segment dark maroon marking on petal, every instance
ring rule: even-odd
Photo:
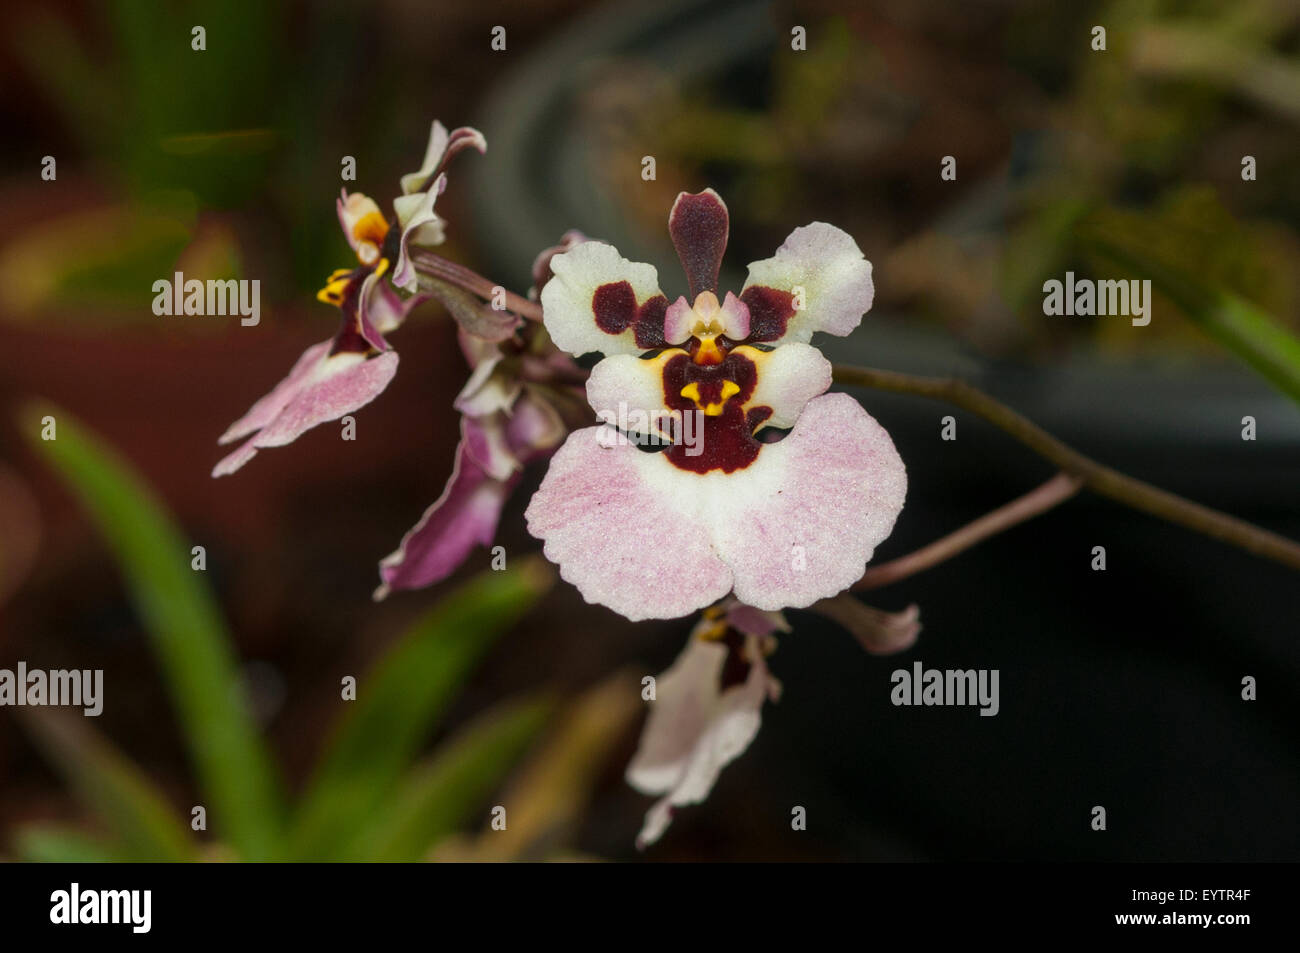
[[[605,333],[615,335],[622,333],[636,321],[638,311],[634,291],[630,283],[627,280],[603,284],[596,289],[593,295],[592,306],[597,326]]]
[[[343,326],[335,337],[329,353],[330,357],[343,353],[356,353],[367,354],[375,349],[358,328],[356,320],[345,317]]]
[[[395,263],[400,255],[400,239],[403,230],[396,220],[388,227],[381,250],[381,257]]]
[[[750,331],[749,342],[774,341],[784,336],[789,319],[796,313],[793,304],[793,295],[788,292],[764,286],[753,286],[744,290],[739,298],[750,310]]]
[[[728,354],[720,364],[708,365],[697,364],[684,354],[673,357],[665,365],[663,372],[664,395],[666,406],[672,409],[686,409],[696,407],[689,398],[681,396],[681,390],[691,383],[696,384],[700,391],[702,401],[707,403],[719,400],[723,383],[731,380],[741,389],[730,400],[742,404],[752,396],[757,383],[757,367],[749,358],[739,353],[733,352]]]
[[[729,218],[726,206],[711,189],[697,194],[680,193],[670,213],[669,228],[671,237],[686,274],[692,300],[705,291],[716,291],[720,266],[728,242]]]
[[[684,354],[671,358],[662,369],[665,407],[686,414],[697,410],[695,402],[681,395],[681,389],[694,382],[699,389],[702,403],[716,402],[720,398],[722,386],[729,379],[741,389],[727,401],[719,415],[699,415],[703,428],[697,448],[703,451],[694,456],[688,455],[685,442],[672,445],[665,452],[670,462],[682,469],[702,474],[718,468],[728,473],[749,466],[756,458],[763,444],[754,438],[748,415],[741,407],[753,394],[757,383],[757,368],[746,356],[732,352],[718,365],[698,365]]]
[[[597,327],[607,334],[618,335],[633,327],[635,343],[644,350],[667,347],[667,343],[664,337],[664,317],[669,304],[665,296],[657,295],[638,306],[633,288],[629,282],[625,280],[601,285],[593,292],[592,306]]]
[[[680,469],[701,474],[716,470],[730,473],[747,467],[753,463],[762,447],[749,430],[740,407],[733,402],[728,402],[719,416],[701,415],[703,429],[695,448],[701,451],[693,456],[687,454],[688,447],[684,442],[671,445],[665,452],[667,459]]]
[[[746,420],[747,424],[752,432],[757,430],[762,423],[772,416],[773,411],[771,407],[763,405],[761,406],[750,407],[747,411]]]
[[[718,686],[720,693],[738,685],[743,685],[748,679],[752,664],[744,658],[745,636],[729,626],[718,642],[726,647],[727,655],[719,674]]]
[[[635,322],[634,336],[637,345],[646,350],[667,347],[667,342],[664,336],[664,328],[665,314],[669,304],[665,296],[657,295],[640,306]]]
[[[389,349],[387,343],[380,334],[360,312],[360,292],[374,267],[362,267],[355,270],[350,277],[338,305],[342,313],[342,325],[335,337],[328,356],[343,353],[360,353],[381,352]]]

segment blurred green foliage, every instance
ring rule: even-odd
[[[81,21],[37,6],[11,18],[5,40],[51,111],[42,136],[66,134],[78,149],[71,156],[57,150],[59,181],[78,181],[96,188],[85,207],[64,210],[29,223],[20,240],[0,246],[0,308],[14,316],[56,309],[68,320],[97,321],[116,308],[122,318],[149,319],[152,282],[180,266],[213,278],[260,277],[270,302],[315,289],[346,249],[334,223],[340,158],[351,153],[372,170],[392,165],[394,157],[419,148],[423,128],[393,119],[404,108],[394,95],[402,73],[391,63],[374,61],[364,27],[372,11],[361,5],[332,3],[302,11],[278,2],[104,0]],[[380,125],[411,130],[401,138],[372,134]],[[194,26],[205,29],[204,50],[192,49]]]
[[[276,88],[276,38],[285,8],[273,3],[154,3],[137,0],[112,0],[97,7],[90,35],[48,11],[32,11],[14,26],[12,49],[61,116],[66,130],[124,200],[105,207],[82,210],[34,225],[23,243],[9,246],[0,260],[7,287],[6,300],[18,313],[46,306],[135,307],[146,303],[153,280],[170,274],[191,244],[219,240],[223,247],[206,272],[214,278],[241,277],[240,257],[234,235],[201,232],[200,211],[242,207],[264,190],[279,136],[275,123],[282,101],[265,90]],[[200,24],[206,32],[203,51],[193,50],[191,30]],[[59,172],[66,177],[73,172],[65,157]]]
[[[228,207],[242,202],[261,187],[275,140],[277,97],[267,92],[276,88],[276,39],[288,8],[275,3],[157,3],[134,0],[110,0],[98,6],[99,20],[88,24],[93,33],[88,37],[51,13],[36,14],[22,22],[14,49],[63,113],[69,127],[89,155],[99,156],[133,195],[180,189],[194,194],[205,207]],[[200,25],[205,32],[203,51],[193,49],[191,30]]]
[[[123,459],[58,408],[36,403],[22,410],[23,432],[90,513],[114,554],[168,684],[212,828],[221,841],[205,855],[250,860],[416,860],[469,823],[546,725],[555,703],[543,695],[501,703],[451,735],[430,757],[419,752],[470,672],[487,650],[551,585],[553,574],[541,561],[520,561],[513,569],[474,577],[422,617],[358,681],[358,699],[348,703],[324,749],[316,772],[297,804],[289,804],[267,748],[252,718],[228,632],[202,574],[191,569],[190,548],[148,487]],[[28,859],[188,860],[206,854],[178,811],[146,775],[83,719],[50,709],[27,709],[24,719],[34,740],[107,830],[102,840],[75,830],[44,826],[18,832],[14,845]],[[56,439],[41,440],[42,419],[56,420]]]

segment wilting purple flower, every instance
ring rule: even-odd
[[[695,300],[670,303],[659,289],[655,267],[627,261],[609,244],[587,242],[551,259],[554,276],[540,293],[545,325],[556,345],[576,355],[594,351],[607,355],[594,367],[587,385],[587,400],[606,424],[573,432],[554,458],[526,513],[529,531],[545,542],[545,553],[586,598],[635,619],[684,616],[733,592],[740,602],[766,610],[805,606],[845,589],[861,575],[875,548],[891,531],[906,496],[906,470],[887,432],[852,397],[824,393],[831,383],[830,364],[808,341],[816,330],[844,336],[855,328],[873,300],[872,269],[849,234],[822,222],[796,229],[772,258],[751,264],[742,293],[717,300],[718,271],[728,235],[728,211],[715,192],[679,195],[670,215],[669,229]],[[649,452],[618,436],[613,424],[637,441],[670,443],[662,452]],[[685,439],[693,421],[699,440]]]
[[[781,686],[768,670],[766,658],[776,648],[775,631],[790,631],[783,617],[730,600],[708,610],[692,631],[688,644],[673,665],[657,678],[655,698],[636,753],[626,772],[627,782],[644,794],[661,796],[648,812],[636,844],[643,848],[659,839],[678,808],[705,801],[723,768],[745,751],[759,731],[763,703],[779,699]]]
[[[466,321],[460,322],[459,341],[472,373],[454,403],[462,415],[461,434],[451,475],[443,491],[393,553],[380,562],[381,584],[373,595],[382,600],[394,589],[411,589],[432,585],[453,573],[477,546],[489,547],[496,534],[503,506],[521,479],[524,466],[551,453],[562,442],[568,428],[537,381],[578,376],[571,359],[547,343],[540,349],[521,339],[536,328],[499,340],[472,334]],[[578,232],[567,232],[559,244],[540,252],[534,264],[532,298],[551,275],[550,260],[587,239]]]
[[[452,473],[441,496],[425,512],[418,524],[404,536],[398,549],[380,563],[381,584],[374,597],[382,600],[392,589],[412,589],[434,584],[454,572],[476,546],[489,546],[495,536],[503,506],[520,479],[525,465],[557,448],[568,430],[557,412],[534,386],[502,368],[506,356],[498,344],[477,339],[461,330],[461,346],[474,372],[454,403],[461,412],[461,434]]]

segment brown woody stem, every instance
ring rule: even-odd
[[[1060,441],[1017,412],[961,380],[918,376],[883,370],[837,365],[834,369],[834,379],[841,384],[921,396],[950,403],[987,420],[1059,467],[1063,472],[1077,479],[1083,488],[1149,514],[1300,570],[1300,545],[1294,541],[1224,513],[1212,509],[1123,474],[1092,460]]]
[[[979,518],[945,537],[907,555],[870,568],[852,588],[857,591],[878,588],[938,565],[990,537],[1052,508],[1076,494],[1083,484],[1080,479],[1067,473],[1059,473],[1031,492]]]

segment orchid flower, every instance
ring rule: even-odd
[[[212,472],[213,477],[234,473],[263,448],[287,445],[310,428],[358,410],[380,394],[396,374],[398,356],[383,336],[398,328],[412,309],[430,297],[426,294],[400,295],[385,278],[392,266],[391,282],[407,291],[415,291],[418,285],[409,256],[410,246],[439,244],[444,240],[444,223],[433,210],[436,198],[446,187],[445,164],[467,145],[485,151],[486,143],[478,131],[463,127],[450,133],[435,120],[422,169],[402,177],[403,194],[394,200],[395,222],[390,224],[376,203],[364,194],[343,192],[337,203],[338,220],[359,264],[354,268],[335,271],[317,298],[340,308],[344,320],[334,339],[308,347],[285,378],[221,436],[219,444],[247,438],[244,443],[218,463]]]
[[[381,268],[348,275],[346,279],[330,282],[343,316],[342,326],[334,338],[312,346],[302,354],[288,375],[219,438],[220,445],[247,438],[239,447],[220,461],[211,472],[214,477],[232,474],[255,456],[259,449],[286,445],[312,427],[344,416],[369,403],[385,389],[396,373],[398,358],[382,334],[399,325],[408,311],[423,299],[389,300],[387,289],[380,286]]]
[[[432,125],[425,156],[420,169],[401,177],[402,195],[394,199],[393,205],[400,228],[393,284],[409,292],[416,291],[417,277],[409,256],[411,245],[427,246],[441,244],[444,239],[444,222],[434,211],[434,203],[446,186],[444,169],[453,157],[464,148],[471,147],[486,153],[486,140],[479,131],[469,127],[461,127],[449,133],[439,121],[435,120]]]
[[[656,679],[656,698],[634,757],[626,771],[627,782],[643,794],[662,795],[647,814],[636,844],[642,849],[660,838],[678,808],[704,801],[724,767],[744,752],[759,731],[763,702],[779,700],[782,687],[768,669],[766,659],[776,648],[775,631],[790,631],[782,614],[761,611],[732,600],[709,609],[692,631],[689,642],[674,664]]]
[[[648,811],[636,845],[642,850],[659,839],[681,807],[704,802],[725,766],[740,756],[758,735],[764,702],[778,702],[783,689],[766,662],[776,649],[776,633],[791,631],[782,613],[759,610],[730,598],[704,611],[685,648],[671,667],[657,678],[655,696],[636,754],[626,770],[626,781],[639,792],[659,797]],[[914,604],[895,614],[873,608],[852,599],[850,605],[819,606],[817,610],[839,621],[873,654],[895,654],[914,644],[920,631],[919,610]]]
[[[640,791],[656,796],[637,842],[642,848],[660,838],[679,808],[705,800],[721,772],[757,736],[764,702],[778,700],[781,687],[767,665],[778,631],[790,631],[781,609],[807,606],[847,589],[890,532],[904,502],[907,474],[889,435],[855,400],[830,393],[831,365],[809,342],[815,332],[848,335],[873,303],[871,266],[848,234],[820,222],[795,230],[772,258],[751,264],[741,293],[718,296],[718,276],[730,229],[727,208],[714,191],[679,195],[669,216],[669,232],[685,271],[690,296],[668,301],[652,265],[628,262],[611,246],[570,231],[533,261],[533,288],[505,310],[484,303],[488,281],[421,249],[442,243],[446,226],[435,210],[449,158],[466,147],[486,149],[478,131],[433,124],[422,167],[402,177],[392,222],[367,195],[343,192],[337,204],[339,222],[358,264],[335,272],[317,297],[340,308],[344,322],[334,338],[309,348],[282,382],[229,429],[221,441],[246,440],[213,470],[218,476],[238,469],[261,448],[289,443],[305,430],[365,406],[395,375],[398,357],[386,340],[418,303],[435,296],[453,313],[470,375],[453,404],[461,415],[459,445],[443,492],[381,565],[375,598],[444,580],[479,546],[491,546],[506,502],[531,461],[552,457],[547,473],[526,510],[528,528],[583,596],[634,619],[676,617],[705,609],[683,653],[659,679],[656,699],[626,779]],[[847,625],[870,651],[893,652],[910,645],[920,628],[915,607],[891,615],[842,597],[817,606]],[[572,431],[585,377],[585,398],[601,423]],[[592,351],[603,355],[588,375],[573,359]]]
[[[715,191],[679,195],[669,215],[669,232],[685,270],[692,300],[667,301],[652,265],[627,261],[610,245],[588,241],[552,259],[553,277],[541,292],[543,320],[556,346],[573,354],[602,353],[587,383],[587,401],[605,423],[572,432],[553,459],[526,512],[529,531],[544,542],[544,552],[589,602],[602,604],[633,620],[684,616],[732,594],[744,604],[766,611],[805,606],[843,590],[859,578],[878,544],[890,534],[906,494],[906,470],[887,432],[851,396],[825,393],[831,382],[831,364],[808,341],[817,330],[844,336],[856,327],[874,298],[870,266],[849,234],[822,222],[796,229],[772,258],[753,263],[740,295],[717,296],[718,275],[730,228],[727,209]],[[696,419],[702,439],[694,447],[673,431],[686,414]],[[670,443],[658,452],[646,452],[640,442]],[[624,440],[611,422],[628,422]]]

